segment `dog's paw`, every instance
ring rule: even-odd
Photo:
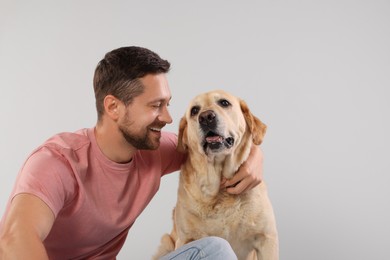
[[[175,250],[175,244],[172,238],[169,234],[164,234],[161,239],[160,245],[158,249],[156,254],[154,255],[152,259],[154,260],[158,260],[159,259],[163,256]]]

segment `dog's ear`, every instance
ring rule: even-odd
[[[179,127],[178,140],[177,151],[184,153],[188,152],[187,151],[187,141],[186,143],[187,137],[187,121],[185,117],[182,117],[180,121]]]
[[[267,128],[267,126],[263,123],[255,116],[251,113],[245,101],[241,100],[240,101],[240,106],[249,129],[252,134],[253,140],[253,142],[257,145],[261,144]]]

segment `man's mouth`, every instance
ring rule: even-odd
[[[158,132],[160,133],[163,127],[165,127],[166,124],[158,123],[154,123],[156,124],[153,124],[149,126],[149,130],[154,132]]]
[[[150,127],[149,129],[152,131],[157,132],[161,132],[162,127]]]

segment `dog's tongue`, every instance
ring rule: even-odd
[[[209,143],[213,143],[222,142],[222,140],[223,140],[221,136],[209,136],[211,137],[206,137],[206,141]]]

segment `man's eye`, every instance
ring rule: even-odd
[[[198,113],[200,109],[200,107],[199,106],[195,106],[191,108],[191,116],[195,116],[197,113],[198,115]]]
[[[223,107],[227,107],[231,105],[229,101],[225,99],[221,99],[220,101],[219,99],[219,104]]]

